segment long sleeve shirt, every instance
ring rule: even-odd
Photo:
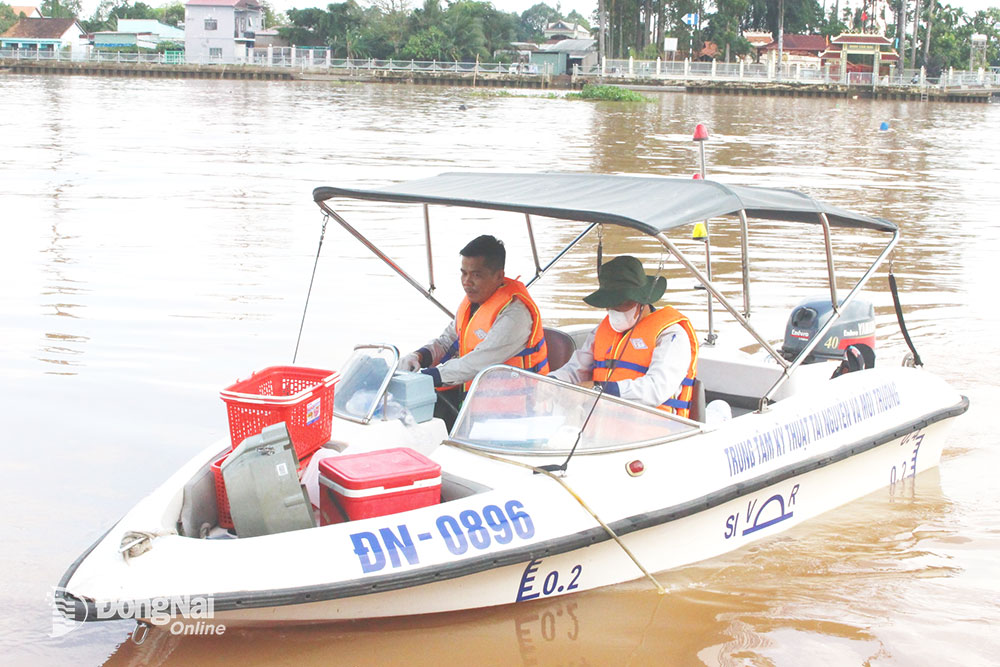
[[[531,334],[532,324],[530,310],[520,301],[516,299],[500,311],[484,339],[470,352],[460,357],[452,357],[445,362],[440,363],[458,339],[454,318],[440,336],[426,344],[422,347],[430,354],[432,365],[436,364],[443,385],[455,385],[469,381],[481,370],[491,365],[503,363],[523,350],[526,346]]]
[[[666,328],[657,338],[649,368],[645,375],[631,380],[620,380],[616,382],[620,397],[654,407],[658,406],[678,393],[691,362],[691,348],[686,331],[678,323]],[[561,368],[551,372],[548,376],[578,385],[592,380],[594,359],[593,352],[596,329],[589,334],[583,347],[575,351],[569,362]]]

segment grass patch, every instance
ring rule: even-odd
[[[565,96],[566,99],[575,99],[609,101],[642,102],[648,102],[652,100],[634,91],[615,86],[585,84],[580,93],[570,93]]]

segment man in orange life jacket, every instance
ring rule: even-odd
[[[547,352],[539,310],[522,283],[504,275],[505,249],[501,241],[492,236],[484,235],[473,240],[462,249],[461,282],[466,294],[453,320],[439,337],[400,359],[400,369],[408,371],[420,371],[431,376],[437,388],[452,387],[447,391],[439,391],[434,415],[442,418],[451,427],[469,383],[479,371],[491,365],[503,363],[544,374],[548,372]]]
[[[660,408],[687,418],[696,373],[698,348],[697,335],[688,319],[669,305],[656,309],[652,305],[662,297],[666,288],[666,278],[645,275],[640,260],[630,256],[619,256],[602,265],[599,271],[599,289],[583,299],[591,306],[608,309],[608,314],[566,365],[550,374],[553,378],[578,384],[593,380],[596,386],[603,385],[605,393]]]

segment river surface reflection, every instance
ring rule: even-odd
[[[991,665],[1000,645],[992,628],[1000,619],[1000,492],[990,471],[1000,469],[996,432],[987,416],[999,400],[995,300],[1000,112],[996,106],[658,95],[647,105],[606,105],[531,97],[483,98],[466,89],[272,82],[161,81],[0,75],[0,186],[4,240],[0,243],[3,448],[0,653],[19,663],[187,664],[192,663],[437,664],[459,660],[472,664]],[[290,362],[322,220],[309,195],[313,187],[330,184],[373,185],[451,170],[564,171],[690,176],[699,165],[691,134],[697,121],[710,128],[709,174],[726,182],[801,189],[833,203],[899,222],[904,236],[894,259],[911,330],[926,364],[969,396],[973,407],[956,425],[940,469],[894,490],[882,490],[772,539],[713,560],[660,575],[669,593],[661,597],[640,582],[549,601],[424,618],[230,632],[221,637],[180,638],[158,630],[139,648],[128,642],[129,623],[90,625],[54,639],[47,595],[71,561],[140,498],[204,445],[227,434],[219,389],[257,368]],[[299,358],[300,363],[336,368],[355,342],[387,341],[409,350],[445,326],[444,316],[341,230],[328,228]],[[791,228],[753,247],[754,276],[768,278],[753,289],[754,325],[778,340],[792,305],[824,284],[822,256],[801,254],[798,247],[821,232]],[[513,276],[533,271],[523,220],[442,210],[433,210],[438,298],[451,308],[459,299],[456,250],[478,232],[503,230]],[[421,208],[387,209],[352,201],[339,209],[420,279],[426,279]],[[546,318],[557,325],[597,320],[579,300],[594,284],[595,237],[587,239],[536,286]],[[872,283],[881,358],[895,364],[904,351],[881,273]],[[720,250],[714,267],[729,295],[739,300],[738,239],[733,225],[712,226]],[[705,329],[704,297],[672,262],[665,265],[672,300]],[[654,267],[661,259],[657,246],[610,229],[604,235],[604,255],[634,252]],[[539,220],[536,230],[543,262],[579,231],[569,223]],[[872,251],[861,234],[840,240],[841,270],[856,277]],[[719,317],[720,335],[751,343],[736,326]],[[297,554],[293,567],[317,567],[323,554]]]

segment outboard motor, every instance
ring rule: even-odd
[[[875,340],[875,321],[874,308],[870,302],[860,299],[856,299],[843,308],[840,316],[822,341],[814,348],[804,363],[810,363],[829,360],[843,360],[847,346],[863,344],[874,350]],[[830,300],[812,297],[802,301],[793,310],[787,324],[781,354],[786,360],[792,360],[815,336],[834,314]]]

